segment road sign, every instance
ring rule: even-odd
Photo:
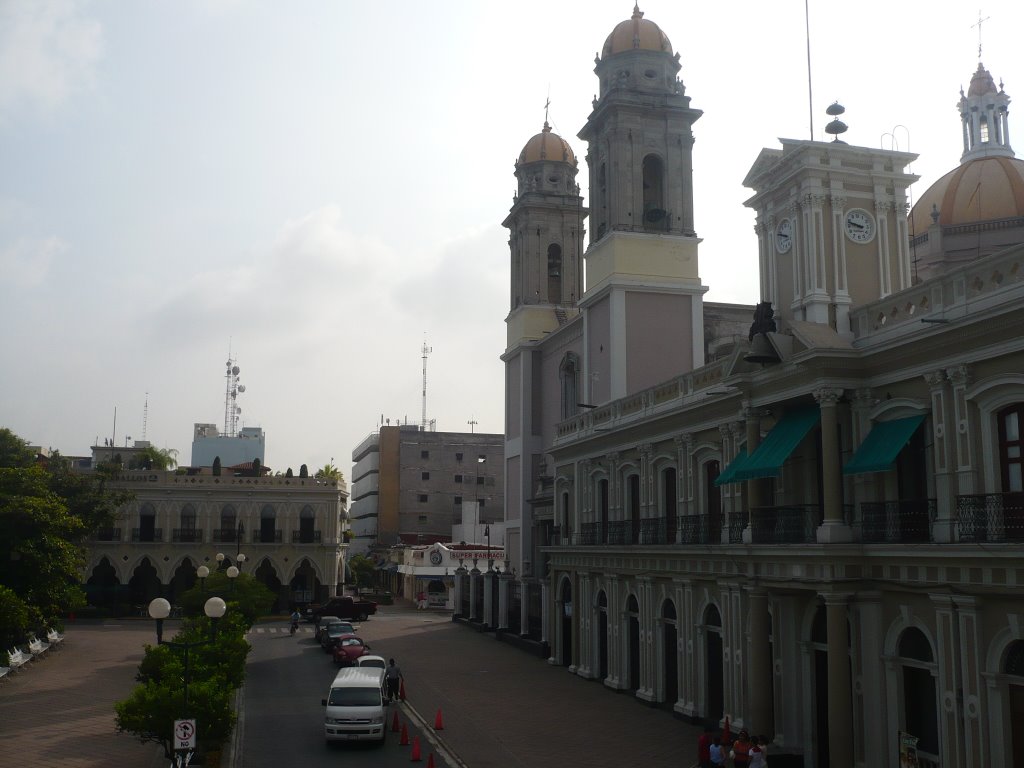
[[[185,720],[177,720],[174,722],[173,741],[173,750],[191,750],[196,748],[196,722],[193,718]]]

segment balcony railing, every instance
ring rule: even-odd
[[[203,540],[203,529],[185,528],[183,529],[172,529],[172,541],[178,543],[201,543]]]
[[[816,541],[816,530],[822,521],[821,507],[817,505],[786,505],[782,506],[753,508],[751,511],[752,544],[812,543]]]
[[[297,530],[291,531],[291,540],[293,544],[320,544],[322,541],[322,531],[318,530],[307,531]]]
[[[960,542],[1024,542],[1024,493],[1011,493],[962,495],[957,498],[957,513]]]
[[[154,529],[144,530],[137,528],[133,528],[131,534],[131,542],[163,542],[162,529]]]
[[[257,544],[263,543],[265,544],[282,543],[283,539],[283,529],[270,529],[266,530],[258,529],[253,532],[252,539],[252,543]]]
[[[238,530],[233,527],[228,528],[213,529],[213,543],[237,543],[239,536]]]
[[[106,542],[121,541],[122,536],[122,532],[120,528],[101,528],[96,531],[93,537],[95,541]]]
[[[876,502],[865,502],[861,504],[861,529],[862,541],[866,543],[927,543],[932,541],[932,526],[937,514],[937,499],[912,499],[910,500],[892,500]]]

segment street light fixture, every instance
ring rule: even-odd
[[[163,640],[163,621],[169,616],[171,609],[170,603],[165,598],[156,598],[149,603],[148,613],[156,622],[157,645],[164,645],[184,652],[184,714],[188,715],[188,688],[190,680],[190,651],[194,648],[209,644],[215,639],[218,620],[223,617],[226,611],[226,602],[219,597],[211,597],[204,603],[204,613],[211,621],[210,636],[206,639],[193,642],[176,642]]]
[[[205,589],[205,582],[210,573],[210,569],[207,566],[203,565],[198,567],[196,573],[197,577],[200,579],[202,592],[205,596],[206,587]]]
[[[228,567],[226,571],[226,575],[229,580],[230,584],[230,591],[233,593],[235,586],[235,581],[239,574],[239,569],[233,565]]]

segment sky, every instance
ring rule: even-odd
[[[582,159],[578,181],[587,197],[586,145],[578,138],[598,89],[593,59],[614,27],[633,13],[628,1],[482,3],[473,1],[153,0],[0,0],[0,350],[0,423],[33,444],[80,456],[112,436],[117,445],[144,438],[188,463],[194,422],[224,424],[225,364],[230,355],[241,370],[240,425],[265,429],[267,465],[277,471],[332,462],[350,477],[352,450],[384,420],[417,423],[423,419],[423,347],[427,345],[425,416],[437,430],[500,433],[504,430],[503,353],[509,298],[509,234],[501,225],[515,193],[514,162],[525,142],[542,128],[548,98],[550,123]],[[962,3],[809,0],[811,99],[803,0],[739,1],[728,4],[649,0],[640,9],[665,32],[680,55],[682,82],[702,117],[694,126],[695,217],[705,301],[752,303],[759,301],[754,219],[742,181],[761,150],[783,138],[810,139],[825,140],[826,108],[835,100],[846,106],[847,143],[917,152],[915,196],[957,165],[963,148],[956,102],[978,64],[979,17],[983,62],[1010,95],[1024,99],[1024,60],[1018,49],[1024,2],[992,0],[981,11]],[[1024,147],[1024,124],[1010,105],[1010,139]]]

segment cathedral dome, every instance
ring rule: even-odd
[[[997,89],[993,78],[989,71],[984,68],[983,64],[979,62],[978,68],[973,75],[968,90],[968,96],[981,96],[990,93],[997,93]]]
[[[569,163],[574,166],[578,165],[570,144],[552,131],[550,125],[545,121],[542,131],[531,138],[522,149],[518,160],[519,164],[547,160]]]
[[[672,47],[670,41],[657,24],[643,18],[643,13],[636,5],[631,19],[619,23],[605,41],[601,58],[636,49],[672,53]]]
[[[916,203],[911,214],[912,234],[923,234],[931,224],[933,207],[938,211],[938,223],[945,227],[1024,216],[1024,161],[1013,157],[987,157],[966,161],[936,181]]]

